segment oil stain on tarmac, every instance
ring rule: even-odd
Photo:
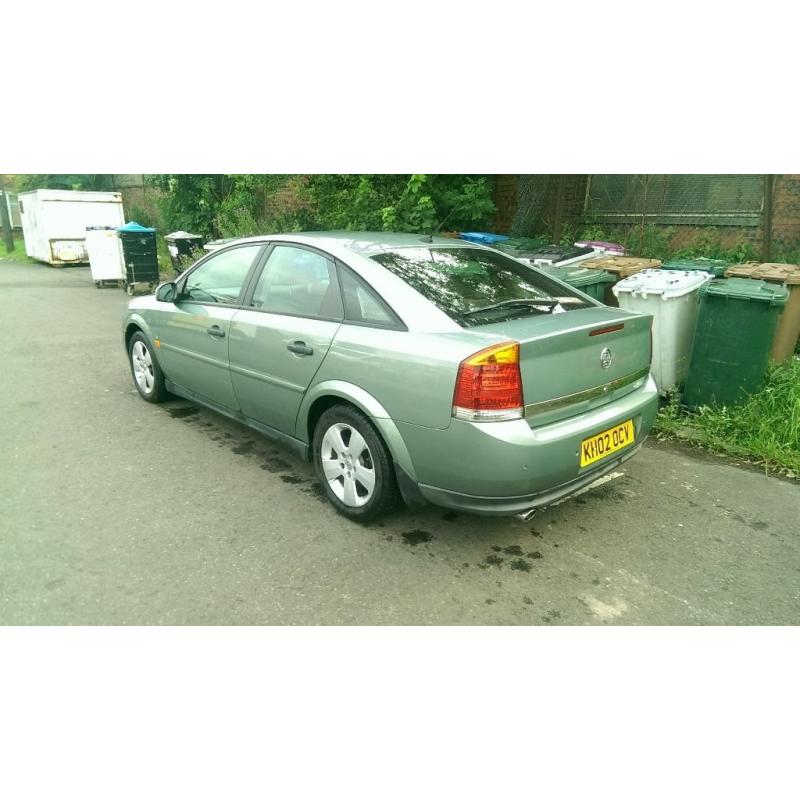
[[[412,546],[416,546],[417,544],[430,542],[433,538],[429,532],[421,529],[413,529],[402,534],[403,541]]]
[[[189,417],[199,413],[199,408],[195,406],[188,406],[186,407],[169,408],[165,409],[171,418],[178,419]]]

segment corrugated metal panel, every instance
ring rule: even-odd
[[[629,222],[644,219],[653,223],[681,225],[759,226],[763,204],[763,175],[596,175],[591,177],[586,210],[592,216],[612,222]]]

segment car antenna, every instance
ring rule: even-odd
[[[432,243],[434,235],[439,232],[439,231],[454,212],[455,211],[455,207],[450,210],[450,211],[433,231],[427,234],[422,237],[422,241],[425,242]]]

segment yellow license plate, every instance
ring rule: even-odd
[[[580,466],[584,467],[596,462],[632,444],[635,438],[633,422],[629,420],[582,441],[580,453]]]

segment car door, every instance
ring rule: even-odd
[[[343,318],[342,302],[333,258],[310,247],[279,243],[273,246],[258,277],[251,282],[251,288],[244,299],[243,307],[234,314],[230,327],[229,354],[232,381],[243,415],[286,434],[294,435],[296,418],[302,398],[325,357]]]
[[[217,405],[233,411],[239,410],[236,396],[231,382],[228,358],[228,337],[231,320],[240,304],[251,269],[264,248],[263,244],[249,244],[227,248],[203,260],[180,281],[178,287],[179,293],[175,303],[166,303],[161,315],[159,359],[166,376],[174,383]]]

